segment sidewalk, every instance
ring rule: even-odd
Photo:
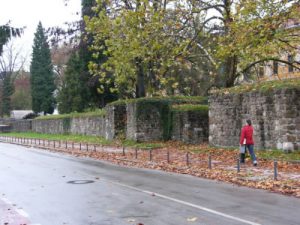
[[[3,225],[30,225],[30,221],[29,220],[26,216],[22,209],[18,209],[17,206],[15,206],[7,201],[6,199],[0,198],[0,224]]]

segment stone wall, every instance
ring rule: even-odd
[[[203,111],[195,110],[189,110],[185,111],[173,110],[172,106],[173,105],[166,101],[147,100],[149,101],[139,101],[127,104],[127,113],[126,138],[137,141],[146,141],[169,140],[174,140],[196,144],[206,142],[208,141],[208,114],[207,109]]]
[[[174,112],[172,110],[173,101],[162,99],[137,99],[139,100],[130,101],[126,103],[121,101],[114,104],[109,105],[105,108],[106,114],[97,116],[86,116],[59,118],[49,118],[29,120],[23,120],[12,122],[13,130],[21,132],[31,131],[39,133],[58,134],[75,134],[82,135],[101,136],[111,140],[119,137],[137,141],[177,140],[189,143],[201,143],[207,141],[208,137],[208,120],[207,109],[205,114],[196,111]],[[181,102],[174,104],[185,104]]]
[[[105,131],[105,135],[102,136],[106,138],[106,139],[111,140],[117,137],[124,138],[126,134],[126,122],[127,118],[126,111],[126,104],[121,104],[117,105],[110,105],[106,107],[106,119],[105,124],[106,126]]]
[[[208,140],[208,114],[206,114],[201,111],[173,111],[172,114],[172,129],[171,136],[172,140],[174,140],[181,141],[186,143],[197,144],[205,142],[209,141]]]
[[[209,141],[211,145],[228,147],[231,146],[238,146],[241,127],[244,125],[247,118],[251,118],[254,129],[254,134],[255,146],[262,149],[269,148],[274,148],[286,150],[295,150],[300,149],[300,89],[280,89],[280,90],[265,92],[260,92],[256,91],[247,93],[237,94],[214,94],[210,96],[209,102],[210,106],[209,111]]]
[[[11,126],[9,125],[0,125],[0,133],[6,133],[11,132]]]
[[[109,140],[112,140],[125,131],[126,109],[125,105],[117,106],[112,105],[106,107],[106,115],[92,116],[73,117],[60,119],[37,119],[32,121],[32,131],[37,133],[60,134],[76,134],[81,135],[100,136],[104,137]]]
[[[56,134],[62,134],[69,133],[70,131],[68,126],[64,125],[65,124],[64,119],[36,119],[32,121],[32,131],[35,132],[39,133]]]
[[[126,133],[126,138],[131,140],[140,141],[145,141],[160,140],[167,139],[164,137],[166,127],[165,129],[164,125],[168,122],[166,117],[164,121],[165,114],[168,114],[169,107],[167,103],[160,101],[140,101],[142,102],[136,101],[138,102],[128,103],[126,107],[127,114]]]
[[[32,120],[16,120],[11,123],[11,128],[13,132],[27,132],[32,130]]]
[[[100,117],[80,117],[72,118],[70,121],[70,129],[69,133],[74,134],[83,135],[96,136],[100,136],[105,137],[105,119],[106,118],[98,116]]]

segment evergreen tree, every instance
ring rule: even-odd
[[[33,48],[32,59],[30,68],[31,76],[32,107],[33,111],[37,113],[40,112],[44,112],[44,114],[49,113],[53,113],[55,104],[55,100],[53,94],[55,89],[53,71],[53,67],[51,62],[51,58],[49,46],[47,42],[47,38],[44,30],[42,26],[41,21],[38,25],[37,30],[35,34]]]
[[[95,108],[104,107],[107,103],[117,99],[117,95],[111,92],[112,83],[99,82],[100,76],[93,76],[89,71],[88,64],[89,66],[90,61],[94,60],[92,56],[93,52],[88,48],[92,43],[93,39],[91,35],[86,33],[86,25],[84,20],[82,18],[79,29],[81,33],[79,45],[70,58],[68,62],[63,81],[63,86],[59,91],[57,100],[58,102],[58,108],[60,113],[69,113],[74,111],[81,112],[88,108]],[[82,17],[89,16],[95,16],[95,12],[91,8],[96,5],[96,0],[82,0]],[[101,64],[108,59],[103,53],[103,50],[98,50],[99,59],[96,61]]]
[[[1,103],[2,110],[2,114],[5,115],[9,116],[10,115],[11,107],[11,95],[12,95],[14,90],[11,79],[11,74],[7,74],[4,79],[3,82],[2,99],[2,105]]]
[[[65,76],[63,82],[62,88],[59,92],[58,97],[58,108],[60,113],[80,112],[84,111],[84,109],[90,107],[88,99],[91,97],[90,91],[87,85],[84,85],[87,83],[88,77],[86,73],[84,61],[80,57],[79,53],[75,51],[70,58],[67,64],[67,68],[65,72]]]
[[[0,25],[0,55],[2,54],[3,50],[3,46],[13,37],[19,37],[21,34],[23,30],[24,29],[10,27],[9,24],[4,24],[6,25]]]

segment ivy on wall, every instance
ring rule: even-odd
[[[70,132],[71,122],[71,118],[66,117],[68,118],[63,118],[62,120],[63,126],[63,130],[64,134],[68,134]]]

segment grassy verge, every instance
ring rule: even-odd
[[[98,110],[92,111],[80,113],[61,114],[57,115],[50,115],[37,117],[36,119],[40,120],[55,119],[73,118],[86,117],[93,117],[104,116],[106,114],[105,110],[100,109]]]
[[[146,142],[138,143],[134,141],[130,140],[125,140],[121,143],[125,146],[128,147],[137,147],[137,148],[146,150],[149,149],[154,149],[161,148],[166,146],[166,144],[161,142]]]
[[[102,137],[96,136],[75,135],[71,134],[46,134],[30,132],[25,132],[21,133],[17,132],[14,132],[10,133],[1,133],[1,136],[15,137],[22,138],[42,139],[46,140],[67,141],[80,143],[84,143],[97,144],[111,146],[117,146],[136,147],[140,149],[152,149],[165,147],[163,143],[156,142],[158,143],[151,142],[149,142],[139,143],[134,141],[128,140],[117,140],[109,141]]]
[[[259,158],[275,160],[292,161],[300,161],[300,151],[297,151],[289,153],[284,153],[283,151],[279,150],[265,150],[263,151],[257,151],[257,154]]]
[[[30,132],[18,133],[1,133],[0,135],[4,136],[41,139],[50,140],[57,140],[75,142],[79,143],[79,142],[83,143],[98,144],[110,146],[121,146],[137,148],[145,150],[163,148],[170,148],[177,149],[183,151],[188,151],[196,153],[208,153],[224,151],[226,152],[231,151],[237,150],[239,148],[218,148],[207,145],[197,145],[183,144],[185,143],[171,141],[167,142],[142,142],[142,143],[130,140],[117,140],[109,141],[102,137],[92,136],[77,135],[65,134],[43,134]],[[256,150],[256,154],[259,159],[277,160],[290,161],[300,161],[300,151],[289,153],[285,153],[280,150]]]
[[[226,88],[218,90],[215,90],[214,93],[224,94],[228,94],[232,93],[233,94],[257,91],[262,92],[268,92],[281,89],[299,89],[300,87],[300,81],[299,77],[294,79],[278,80],[272,81],[268,81],[260,82],[253,84],[246,84],[237,86],[230,88]]]
[[[87,143],[98,144],[109,145],[114,144],[110,141],[109,141],[102,137],[90,136],[78,135],[58,134],[44,134],[31,132],[17,133],[19,132],[14,132],[12,133],[5,133],[1,134],[1,136],[5,136],[23,138],[43,139],[48,140],[58,140],[65,141],[78,142]]]

